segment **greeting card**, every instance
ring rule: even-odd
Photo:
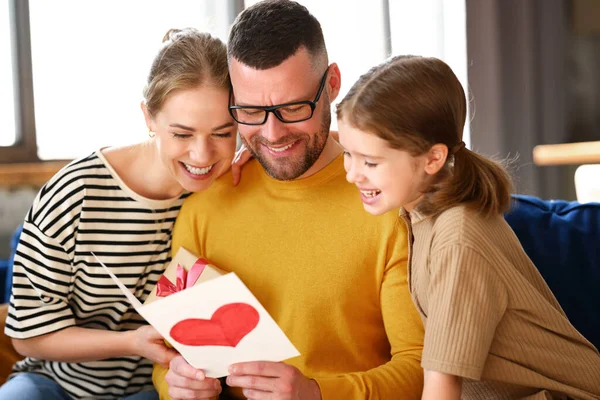
[[[205,259],[197,258],[185,249],[181,249],[166,270],[163,279],[143,305],[98,258],[94,256],[119,287],[139,314],[143,317],[194,367],[203,370],[208,377],[218,378],[228,375],[228,366],[234,363],[249,361],[282,361],[300,354],[265,309],[235,273],[224,273]]]

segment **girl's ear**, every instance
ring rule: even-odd
[[[438,144],[433,145],[427,154],[426,159],[425,172],[429,175],[433,175],[440,171],[445,164],[448,156],[448,148],[446,145],[438,143]]]
[[[141,108],[144,116],[145,122],[147,127],[150,132],[154,132],[155,131],[153,127],[153,120],[144,101],[142,101],[140,105]]]

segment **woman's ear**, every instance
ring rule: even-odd
[[[440,171],[445,164],[448,156],[448,146],[439,143],[432,146],[430,150],[428,151],[426,159],[425,172],[429,175],[433,175]]]
[[[144,117],[145,121],[147,127],[150,132],[154,132],[155,131],[153,127],[153,120],[144,101],[143,100],[140,104]]]

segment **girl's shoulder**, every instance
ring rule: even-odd
[[[495,236],[504,235],[506,230],[511,230],[501,214],[487,216],[480,213],[472,207],[463,204],[450,208],[435,216],[432,221],[433,225],[432,230],[439,241],[443,241],[443,245],[454,244],[459,244],[462,246],[469,244],[479,246]]]

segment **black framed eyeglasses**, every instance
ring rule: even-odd
[[[294,102],[271,106],[247,106],[229,105],[229,112],[234,119],[239,123],[245,125],[263,125],[267,120],[268,116],[271,112],[275,115],[277,119],[284,123],[295,123],[304,121],[312,118],[313,114],[324,88],[329,69],[328,68],[322,78],[320,84],[316,97],[313,101],[304,101]],[[233,92],[230,93],[230,103],[233,96]]]

